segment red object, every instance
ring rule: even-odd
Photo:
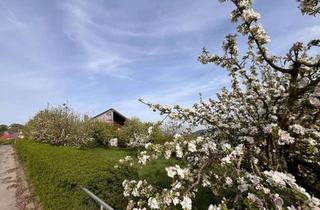
[[[0,137],[2,139],[7,139],[7,140],[15,138],[16,137],[12,134],[6,134],[8,133],[4,134],[1,136]]]

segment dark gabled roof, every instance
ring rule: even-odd
[[[91,118],[92,119],[94,119],[110,111],[111,111],[117,114],[125,119],[127,119],[127,117],[126,117],[119,112],[112,108],[109,109]]]

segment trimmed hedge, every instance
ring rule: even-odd
[[[15,143],[16,139],[1,139],[0,137],[0,145],[10,145]]]
[[[110,159],[106,158],[106,151],[101,148],[89,150],[81,150],[65,147],[60,147],[37,143],[26,140],[17,141],[16,147],[19,158],[25,163],[28,175],[31,180],[35,192],[39,197],[43,208],[48,210],[83,209],[97,209],[97,204],[79,188],[81,186],[85,187],[91,191],[115,209],[125,209],[127,202],[122,195],[123,190],[121,182],[125,179],[137,179],[137,173],[132,169],[116,169],[113,167],[118,158],[112,158],[115,156],[121,157],[128,155],[129,151],[119,150],[110,150]],[[103,152],[98,150],[104,150]]]

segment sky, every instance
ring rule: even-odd
[[[204,99],[215,97],[216,92],[229,84],[226,71],[213,65],[204,65],[198,62],[197,58],[203,46],[215,53],[222,53],[221,44],[226,34],[235,32],[235,25],[230,22],[229,13],[233,8],[230,2],[222,4],[217,0],[98,0],[68,0],[62,1],[40,0],[0,0],[0,124],[25,123],[40,110],[50,105],[55,107],[67,102],[77,112],[92,116],[112,107],[129,117],[136,116],[147,122],[162,119],[157,113],[153,113],[137,99],[142,98],[152,103],[171,104],[180,104],[187,107],[199,101],[199,93],[202,93]],[[319,18],[303,16],[297,8],[297,0],[277,0],[271,1],[255,0],[254,7],[262,16],[262,22],[271,38],[270,51],[276,54],[284,54],[294,41],[306,41],[312,38],[320,38],[320,23]],[[240,44],[246,45],[243,39]]]

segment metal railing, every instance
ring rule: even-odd
[[[88,189],[81,187],[82,190],[94,200],[100,205],[100,210],[115,210],[112,207],[107,204],[102,200],[90,191]]]

